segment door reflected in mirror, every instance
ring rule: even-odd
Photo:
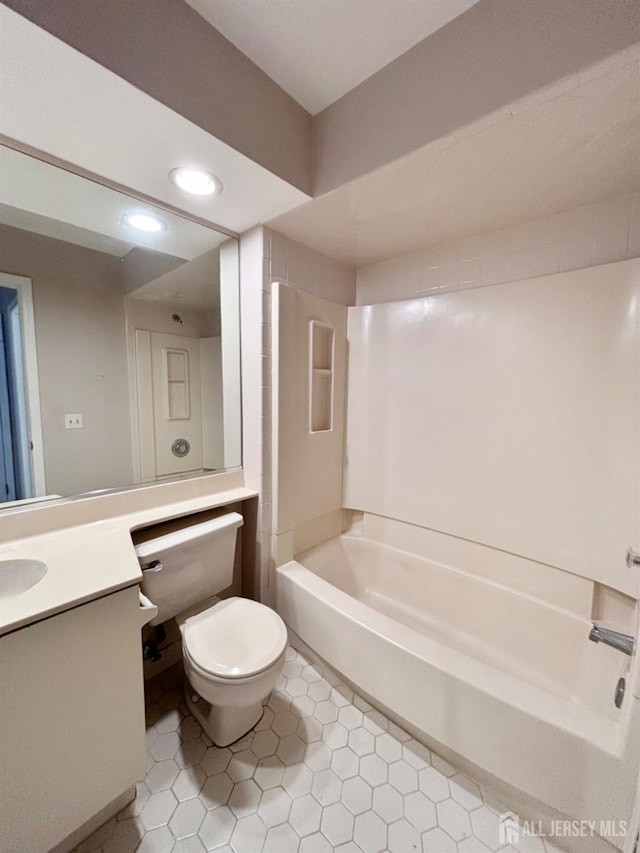
[[[0,501],[5,505],[49,495],[64,496],[237,467],[241,464],[238,241],[187,218],[163,210],[9,148],[0,146],[0,425]],[[153,227],[157,230],[137,230],[131,222]],[[139,214],[156,217],[155,221],[136,218]]]

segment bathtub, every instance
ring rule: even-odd
[[[342,535],[309,550],[276,570],[276,608],[292,631],[351,682],[432,740],[501,780],[558,811],[579,819],[628,819],[631,813],[638,765],[637,739],[629,737],[640,721],[629,678],[622,709],[615,709],[613,698],[616,683],[630,659],[609,648],[587,641],[591,623],[569,612],[480,577],[400,551],[362,537]]]

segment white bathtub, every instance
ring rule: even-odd
[[[628,819],[631,813],[637,770],[637,739],[627,737],[632,729],[638,730],[638,705],[629,682],[622,709],[614,708],[614,688],[629,659],[612,649],[587,641],[591,623],[559,608],[456,569],[419,558],[360,537],[344,536],[325,542],[276,570],[276,608],[292,630],[326,661],[371,696],[432,739],[519,790],[572,817],[584,819]]]

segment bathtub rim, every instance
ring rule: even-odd
[[[328,606],[338,610],[348,619],[355,621],[416,659],[425,661],[436,669],[449,675],[453,672],[458,678],[464,670],[464,681],[473,689],[497,699],[520,713],[540,720],[588,743],[616,758],[622,758],[631,731],[632,701],[627,702],[619,720],[607,718],[588,708],[556,695],[511,674],[500,670],[422,634],[350,595],[315,573],[295,558],[276,568],[276,573],[285,576],[298,586],[304,587]],[[316,548],[300,553],[300,557]]]

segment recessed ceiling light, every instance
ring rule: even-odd
[[[165,231],[167,227],[163,221],[153,214],[140,212],[132,212],[125,214],[122,218],[122,222],[126,225],[140,231],[155,233]]]
[[[177,187],[183,191],[190,194],[200,196],[207,196],[220,194],[223,188],[221,183],[216,176],[206,171],[193,167],[181,167],[172,170],[169,175],[171,182]]]

